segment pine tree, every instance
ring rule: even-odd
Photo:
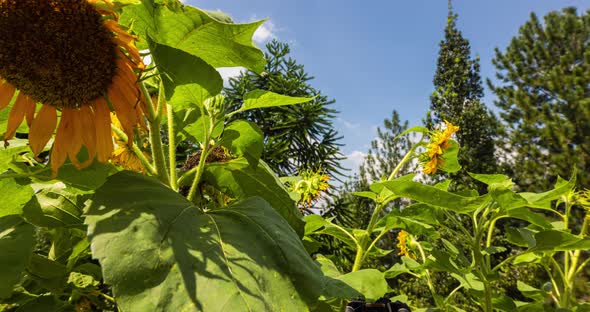
[[[481,173],[492,173],[498,170],[494,156],[495,152],[494,138],[498,126],[495,118],[482,102],[483,90],[480,72],[479,58],[472,58],[469,41],[463,37],[456,25],[458,15],[453,13],[451,4],[449,0],[449,10],[444,39],[440,43],[440,48],[434,80],[435,90],[431,97],[431,114],[427,116],[426,125],[430,130],[446,120],[460,127],[460,131],[457,134],[457,140],[461,147],[459,161],[463,168],[460,172],[451,176],[456,185],[469,187],[478,186],[482,191],[482,186],[475,184],[466,172]]]
[[[306,73],[303,65],[299,64],[289,56],[290,49],[287,44],[274,40],[266,45],[267,51],[265,55],[268,62],[262,75],[247,71],[236,78],[230,78],[229,87],[224,90],[229,107],[228,111],[235,111],[242,105],[244,96],[247,92],[257,89],[266,90],[285,95],[300,97],[316,97],[313,101],[304,104],[252,110],[236,114],[234,118],[241,119],[246,119],[256,123],[261,129],[264,135],[265,147],[261,158],[268,163],[271,168],[281,176],[297,175],[301,170],[324,170],[328,175],[337,177],[342,174],[340,162],[344,157],[340,152],[340,138],[334,129],[332,123],[337,111],[329,107],[335,102],[311,86],[310,82],[313,78]]]
[[[502,134],[505,141],[504,151],[507,156],[511,173],[520,187],[525,190],[536,191],[549,189],[558,176],[569,177],[575,167],[579,173],[578,178],[578,186],[586,188],[590,187],[590,138],[590,10],[579,16],[575,8],[567,8],[559,12],[551,12],[544,17],[544,25],[533,12],[528,21],[521,27],[518,35],[514,37],[504,53],[497,49],[493,63],[497,69],[497,78],[499,82],[495,85],[488,80],[489,85],[499,98],[495,104],[501,109],[500,117],[505,122],[506,131]]]

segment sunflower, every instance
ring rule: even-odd
[[[424,166],[423,173],[428,174],[432,174],[436,173],[437,169],[444,164],[443,154],[451,145],[449,141],[452,135],[460,129],[460,128],[445,120],[445,130],[440,129],[434,130],[430,135],[430,141],[426,148],[426,152],[422,154],[423,164]]]
[[[109,161],[114,148],[111,133],[111,110],[116,114],[131,143],[134,126],[141,122],[144,104],[137,82],[136,70],[143,70],[143,64],[134,42],[136,38],[120,28],[115,12],[104,8],[115,8],[110,0],[56,0],[0,0],[0,111],[13,103],[4,137],[5,142],[12,139],[24,118],[28,124],[30,147],[35,155],[41,153],[57,128],[50,158],[52,169],[55,175],[68,158],[76,168],[82,168],[91,164],[94,158],[101,162]],[[79,161],[78,155],[83,145],[90,156],[83,162]]]

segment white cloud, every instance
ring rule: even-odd
[[[337,118],[337,122],[338,121],[347,129],[356,129],[360,127],[360,124],[358,123],[354,123],[349,121],[342,118]]]
[[[253,41],[258,44],[263,44],[270,40],[274,38],[276,38],[275,32],[276,28],[273,22],[269,20],[268,20],[258,28],[255,32],[253,36]]]
[[[350,153],[351,154],[345,155],[346,159],[344,160],[342,164],[344,168],[351,169],[350,173],[348,174],[352,175],[356,174],[358,171],[358,169],[365,159],[367,155],[367,154],[361,151],[355,150]]]
[[[215,68],[220,74],[224,82],[226,85],[230,78],[236,77],[247,70],[246,68],[242,67],[223,67],[219,68]]]

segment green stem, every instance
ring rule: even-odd
[[[475,238],[473,242],[473,251],[475,267],[484,286],[484,305],[483,307],[485,312],[493,312],[492,297],[492,291],[490,283],[487,278],[487,275],[489,270],[487,266],[483,255],[481,249],[481,242],[483,235],[484,231],[478,224],[475,216],[473,216]]]
[[[359,270],[361,266],[363,261],[362,262],[364,252],[364,248],[361,246],[357,246],[357,251],[354,262],[353,267],[351,272],[355,272]]]
[[[34,176],[51,170],[51,168],[47,167],[48,168],[43,168],[29,173],[13,174],[0,174],[0,179],[17,178],[24,178]]]
[[[168,127],[168,155],[169,159],[170,181],[170,185],[173,190],[178,190],[178,184],[176,166],[176,143],[174,118],[173,113],[173,108],[171,104],[167,104],[167,113],[168,121],[167,119]]]
[[[391,181],[399,172],[402,168],[411,158],[413,154],[417,147],[418,147],[422,144],[418,143],[413,146],[412,147],[400,162],[393,171],[388,178],[388,181]]]
[[[428,269],[425,269],[427,284],[428,286],[434,301],[437,306],[438,306],[438,302],[435,298],[437,297],[436,292],[434,286],[432,282],[430,273]],[[418,241],[414,241],[420,253],[422,260],[422,264],[426,264],[426,256],[424,251],[421,245]]]
[[[193,202],[197,193],[198,185],[202,176],[208,155],[209,151],[209,147],[208,144],[203,144],[203,149],[202,149],[199,161],[195,175],[190,189],[187,198],[189,201]],[[209,139],[206,140],[209,141]]]
[[[148,120],[150,127],[149,131],[152,156],[157,174],[160,181],[167,185],[170,185],[170,178],[167,171],[163,146],[160,132],[161,124],[160,114],[155,109],[148,90],[144,82],[140,82],[140,86],[145,99],[149,117]],[[165,101],[164,91],[162,87],[159,92],[158,103],[159,109]]]

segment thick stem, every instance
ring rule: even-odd
[[[160,114],[155,109],[148,90],[144,82],[140,82],[140,86],[145,99],[149,117],[148,120],[150,128],[150,142],[153,159],[158,178],[166,185],[170,185],[170,179],[167,171],[164,151],[160,131],[161,123]],[[159,93],[158,104],[159,108],[165,101],[164,90],[161,88]]]
[[[150,161],[145,156],[143,152],[137,145],[138,144],[134,144],[130,147],[133,152],[138,158],[142,164],[142,165],[147,172],[152,175],[157,175],[157,171],[156,170],[152,165]],[[129,143],[128,138],[124,131],[113,125],[110,126],[112,130],[120,139],[126,143]]]
[[[171,189],[178,190],[178,184],[176,166],[176,145],[175,128],[173,112],[173,108],[170,104],[166,104],[167,109],[168,139],[168,154],[169,160],[170,182]]]
[[[354,263],[351,272],[355,272],[359,270],[361,266],[363,261],[362,262],[364,252],[364,248],[361,246],[357,246],[357,252],[356,254]]]

